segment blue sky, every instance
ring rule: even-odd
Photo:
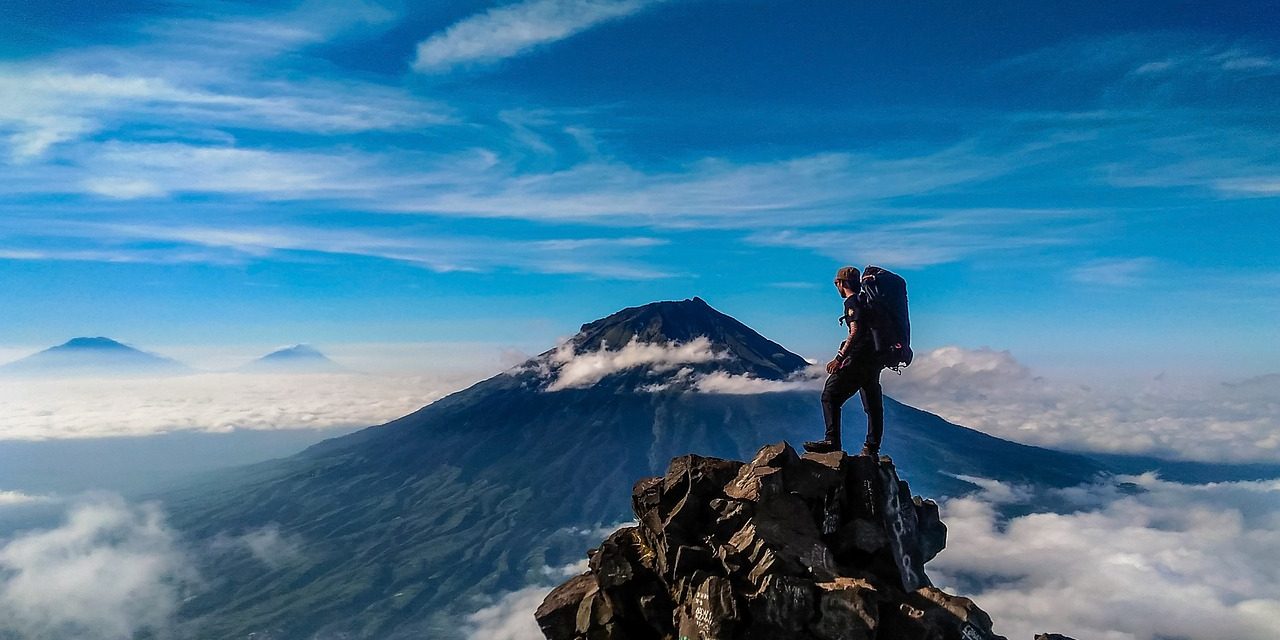
[[[626,306],[698,295],[803,355],[823,356],[841,339],[831,275],[842,264],[882,263],[909,278],[919,348],[953,345],[1006,349],[1040,369],[1108,373],[1172,371],[1244,376],[1280,370],[1278,220],[1280,189],[1280,13],[1268,3],[901,3],[603,0],[530,0],[512,3],[24,3],[0,25],[0,345],[45,345],[77,335],[108,335],[138,344],[230,345],[267,343],[486,342],[538,352],[586,322]]]

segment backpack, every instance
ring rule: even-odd
[[[910,328],[906,282],[901,276],[877,266],[869,265],[864,270],[859,295],[863,303],[871,309],[870,327],[876,357],[883,366],[898,371],[912,362],[913,354],[910,344]]]

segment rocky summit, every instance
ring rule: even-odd
[[[888,457],[847,456],[842,452],[800,455],[786,442],[764,446],[750,462],[688,455],[673,459],[665,476],[643,479],[633,487],[632,504],[638,524],[615,531],[589,553],[589,570],[552,590],[534,615],[549,640],[644,640],[814,639],[995,640],[990,618],[969,599],[948,594],[932,586],[923,566],[945,547],[946,530],[934,501],[914,497]]]

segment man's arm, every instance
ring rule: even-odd
[[[848,356],[847,350],[854,342],[854,338],[857,334],[858,326],[856,321],[848,321],[849,331],[849,336],[846,340],[842,341],[837,351],[835,358],[827,365],[826,369],[828,373],[833,374],[839,369]]]

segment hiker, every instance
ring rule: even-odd
[[[873,309],[860,294],[862,278],[858,268],[848,266],[838,269],[834,282],[840,295],[844,300],[844,313],[839,321],[848,325],[849,335],[841,344],[834,359],[826,364],[828,375],[821,398],[826,432],[825,440],[805,442],[803,448],[815,452],[842,451],[841,434],[841,406],[855,394],[861,392],[862,404],[868,420],[867,436],[860,454],[878,458],[883,430],[883,396],[879,376],[884,366],[878,357],[870,326]]]

